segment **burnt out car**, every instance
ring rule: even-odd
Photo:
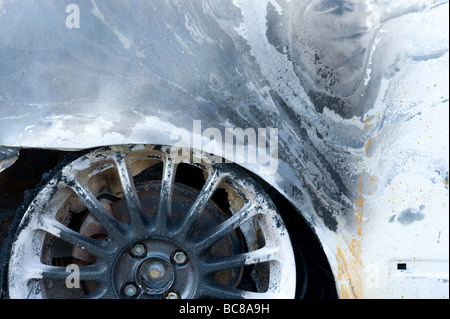
[[[235,0],[75,1],[0,0],[0,167],[1,297],[6,298],[186,298],[448,298],[448,150],[449,146],[448,101],[448,1]]]

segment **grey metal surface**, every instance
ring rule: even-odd
[[[350,192],[342,173],[355,158],[347,149],[361,149],[369,136],[357,125],[345,126],[321,114],[324,105],[347,117],[363,114],[372,104],[359,96],[369,89],[363,85],[371,42],[377,29],[365,27],[365,5],[322,1],[316,4],[298,1],[235,2],[229,1],[135,1],[131,3],[105,1],[75,2],[80,8],[80,28],[66,28],[66,3],[51,1],[3,1],[0,22],[1,33],[0,40],[0,144],[63,149],[77,149],[103,145],[129,143],[174,144],[169,135],[176,128],[185,128],[192,131],[192,120],[201,120],[203,128],[239,127],[244,129],[274,127],[280,130],[280,173],[268,179],[281,184],[284,189],[296,197],[304,210],[309,211],[311,206],[322,207],[326,204],[326,224],[334,230],[337,224],[332,215],[344,209],[340,196]],[[321,144],[335,140],[342,144],[327,148],[330,156],[339,156],[339,160],[331,164]],[[319,197],[301,188],[320,184],[323,191]],[[377,91],[379,76],[372,74],[370,90]],[[312,104],[310,97],[320,96],[331,103]],[[335,137],[323,135],[329,125],[334,126]],[[335,30],[333,24],[338,22],[342,29]],[[332,42],[341,37],[339,46]],[[340,58],[324,55],[331,52]]]

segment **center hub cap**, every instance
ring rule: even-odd
[[[154,294],[158,294],[162,293],[171,287],[173,283],[175,278],[175,274],[173,266],[169,262],[162,258],[157,257],[153,257],[145,260],[139,266],[136,274],[137,278],[136,279],[142,288],[146,290],[147,293]]]
[[[170,298],[171,294],[176,294],[177,298],[189,298],[194,290],[196,283],[195,281],[196,275],[195,263],[189,250],[185,249],[169,238],[144,238],[139,239],[132,244],[125,246],[119,255],[114,264],[113,272],[114,284],[118,297],[132,298],[151,299]]]

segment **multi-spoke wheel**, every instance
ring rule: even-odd
[[[62,168],[41,190],[27,208],[12,238],[7,271],[7,291],[10,298],[257,298],[291,298],[295,296],[296,282],[295,260],[289,236],[282,219],[268,196],[248,174],[235,165],[226,163],[206,163],[195,156],[181,161],[170,147],[138,146],[120,146],[100,149],[84,155]]]

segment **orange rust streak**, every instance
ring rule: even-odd
[[[358,198],[356,201],[356,222],[357,232],[359,236],[362,236],[362,227],[363,213],[363,209],[364,199],[362,194],[362,190],[363,184],[362,179],[359,180],[358,194]]]
[[[372,141],[372,139],[368,139],[368,141],[366,142],[365,149],[366,154],[367,153],[369,148]]]
[[[362,192],[363,182],[361,177],[358,182],[358,197],[355,202],[356,213],[355,217],[356,231],[357,235],[351,237],[351,242],[343,243],[337,249],[336,259],[337,257],[338,271],[337,278],[340,283],[338,286],[341,298],[363,298],[362,261],[362,232],[363,212],[364,198]]]
[[[340,298],[347,299],[354,299],[363,297],[362,285],[362,272],[359,252],[361,247],[359,242],[355,241],[350,247],[350,251],[346,248],[337,248],[337,254],[336,254],[338,265],[337,281],[341,283],[337,286],[339,287]],[[347,249],[347,253],[343,252]]]

